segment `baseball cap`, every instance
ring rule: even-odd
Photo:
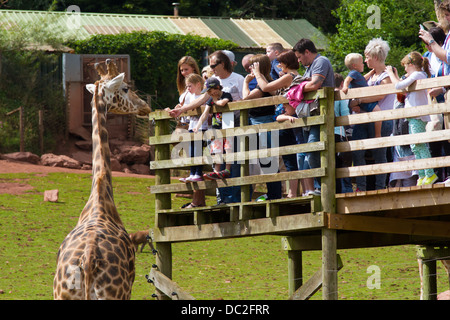
[[[230,60],[231,63],[235,62],[235,56],[233,52],[228,50],[222,50],[222,52],[226,55],[227,55]]]
[[[202,90],[201,93],[205,93],[206,92],[210,89],[216,88],[218,89],[222,89],[222,87],[219,80],[217,78],[213,77],[212,78],[208,78],[205,85],[205,89]]]

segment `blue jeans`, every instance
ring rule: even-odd
[[[201,140],[196,140],[198,141],[191,141],[190,148],[190,157],[199,157],[203,155],[203,143],[205,143]],[[190,175],[197,175],[202,176],[203,174],[203,165],[200,165],[196,166],[191,166],[190,171]],[[190,130],[188,131],[191,133],[194,131]]]
[[[320,141],[320,125],[313,125],[315,126],[310,126],[308,130],[303,129],[303,136],[306,143],[316,142]],[[319,168],[321,164],[320,163],[320,152],[308,152],[306,154],[304,167],[308,169],[312,169]],[[321,178],[314,178],[314,182],[315,188],[320,189],[321,183]]]
[[[277,141],[273,141],[275,143],[274,147],[278,147],[279,141],[278,132],[276,132],[272,135],[270,131],[266,133],[259,133],[257,140],[258,151],[260,149],[271,148],[272,144],[272,137]],[[278,157],[272,157],[270,158],[260,159],[260,166],[263,174],[275,174],[279,172]],[[267,195],[269,200],[280,199],[282,195],[282,188],[281,181],[272,182],[266,183],[267,187]],[[253,117],[249,117],[249,125],[255,125],[274,122],[273,115],[266,115],[268,116]]]
[[[280,147],[285,146],[291,145],[295,145],[297,143],[295,138],[294,131],[291,129],[287,129],[283,130],[279,130],[279,143]],[[287,171],[289,172],[292,171],[297,171],[298,169],[297,158],[296,154],[291,154],[287,155],[283,155],[282,158]]]
[[[352,140],[360,140],[374,138],[375,136],[374,123],[367,123],[365,124],[359,124],[355,125],[353,129]],[[377,149],[372,149],[372,155],[374,159],[375,164],[387,163],[386,153],[388,148],[379,148]],[[353,166],[357,166],[366,165],[365,154],[365,150],[352,151]],[[382,125],[381,134],[382,137],[390,136],[393,131],[393,121],[389,120],[390,121],[383,121]],[[386,174],[380,174],[376,175],[375,182],[375,187],[377,190],[386,188]],[[367,191],[366,176],[357,176],[356,179],[357,188],[361,191]]]
[[[241,202],[241,199],[240,186],[234,186],[230,187],[218,188],[216,193],[217,195],[217,203],[232,203]],[[231,177],[231,178],[235,178],[240,176],[240,166],[237,162],[233,162],[231,166],[231,171],[230,169]],[[225,163],[223,163],[221,167],[221,171],[225,169]]]

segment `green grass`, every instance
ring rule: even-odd
[[[90,174],[52,173],[44,176],[39,174],[0,174],[0,183],[25,183],[34,187],[31,191],[18,195],[0,194],[0,287],[2,300],[45,300],[52,299],[52,284],[56,263],[56,253],[62,241],[75,225],[81,211],[89,196],[91,181]],[[173,244],[173,280],[186,291],[198,299],[286,299],[288,295],[287,270],[287,253],[282,250],[280,236],[261,236],[245,238]],[[339,299],[395,299],[410,300],[419,298],[420,283],[415,245],[366,249],[339,250],[344,266],[338,274]],[[150,194],[149,187],[154,183],[154,179],[115,177],[113,181],[116,205],[128,231],[133,232],[154,227],[154,195]],[[136,259],[136,278],[133,288],[132,299],[138,300],[153,299],[154,286],[147,283],[145,276],[150,270],[155,258],[147,247],[143,253],[138,253]],[[304,283],[321,267],[321,251],[303,252]],[[366,271],[373,264],[381,269],[381,289],[369,289],[366,284],[370,274]],[[448,284],[443,267],[438,263],[438,292],[448,290]],[[59,203],[43,202],[43,192],[51,189],[59,189]],[[180,206],[188,200],[173,197],[173,206]],[[321,299],[320,291],[312,299]],[[208,202],[213,203],[215,199],[209,198]]]

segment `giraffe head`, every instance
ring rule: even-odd
[[[117,114],[136,114],[139,116],[147,116],[151,111],[151,109],[146,102],[139,98],[137,94],[130,89],[128,84],[124,82],[125,73],[119,73],[116,65],[109,59],[106,60],[107,71],[105,71],[103,65],[99,63],[95,63],[95,67],[101,78],[94,84],[90,84],[86,85],[87,90],[93,94],[94,94],[96,85],[99,86],[98,91],[106,106],[106,111]]]

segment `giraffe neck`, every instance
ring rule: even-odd
[[[114,203],[112,183],[112,176],[110,166],[110,151],[108,139],[108,133],[106,127],[106,106],[102,98],[102,94],[99,90],[99,83],[97,82],[93,99],[92,108],[92,143],[93,149],[92,160],[92,184],[90,197],[85,207],[79,220],[81,222],[95,213],[101,218],[112,220],[121,225],[122,223]]]

